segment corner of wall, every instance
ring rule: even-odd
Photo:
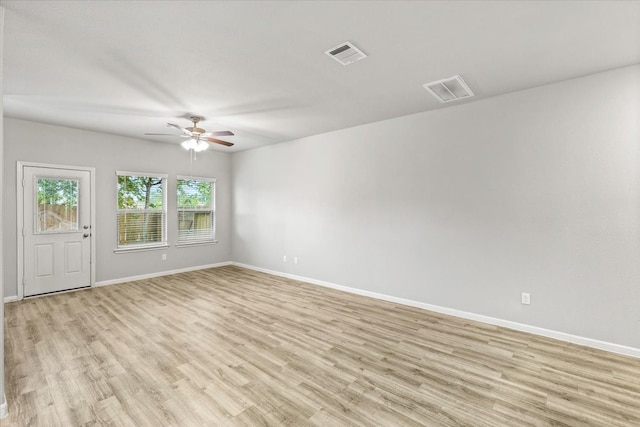
[[[0,419],[7,415],[7,404],[4,392],[4,304],[0,302],[0,398]],[[2,211],[2,197],[0,200],[0,301],[3,301],[3,254],[2,250],[3,244],[3,237],[2,228],[3,224]],[[4,9],[0,4],[0,93],[3,93],[3,86],[2,79],[3,54],[4,14]],[[3,137],[4,133],[3,128],[3,123],[4,117],[2,104],[0,101],[0,193],[3,187],[2,183],[4,142]]]

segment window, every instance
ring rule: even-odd
[[[203,178],[183,177],[179,176],[177,182],[178,239],[178,245],[209,243],[215,243],[215,179]]]
[[[166,186],[167,176],[159,174],[154,175],[117,171],[118,198],[117,221],[118,239],[117,250],[133,250],[167,246],[166,227]]]
[[[61,232],[78,231],[78,194],[79,180],[73,179],[37,177],[37,192],[36,197],[37,211],[35,229],[35,233]]]

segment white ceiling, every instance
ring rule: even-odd
[[[477,96],[467,102],[640,62],[640,2],[544,2],[290,1],[215,1],[1,1],[5,9],[4,63],[5,115],[12,117],[139,138],[146,132],[167,132],[166,121],[186,126],[190,113],[205,116],[201,126],[208,130],[231,130],[237,135],[226,139],[236,144],[233,148],[213,147],[223,151],[237,151],[442,107],[421,85],[460,73]],[[322,53],[347,39],[367,53],[369,57],[345,68]],[[181,138],[155,137],[155,141],[179,143]]]

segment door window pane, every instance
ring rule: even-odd
[[[78,231],[78,193],[79,181],[75,179],[59,179],[39,177],[37,180],[37,186],[36,203],[37,207],[36,224],[36,233]]]

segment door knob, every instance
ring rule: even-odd
[[[89,237],[89,233],[84,233],[83,236],[85,238]]]
[[[83,229],[87,230],[85,229],[89,229],[89,226],[88,225],[84,225],[83,228]]]

